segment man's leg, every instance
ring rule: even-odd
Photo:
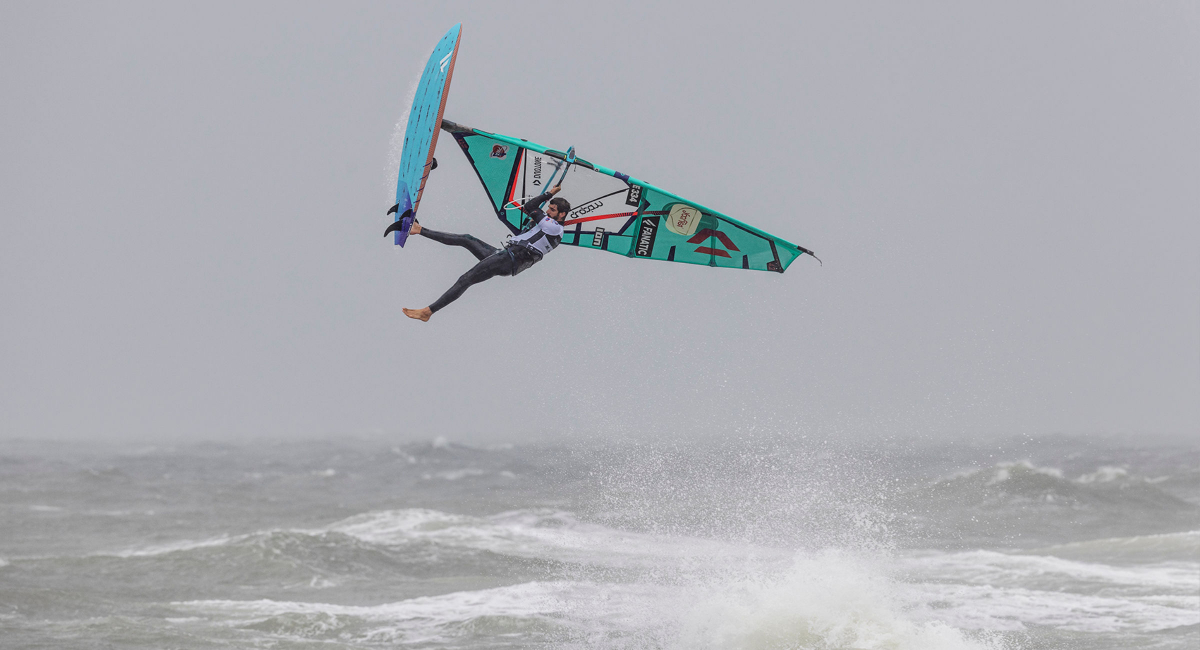
[[[512,274],[512,259],[507,251],[497,250],[494,254],[487,256],[460,277],[452,287],[448,290],[436,301],[424,309],[403,309],[404,313],[411,318],[427,321],[436,312],[460,297],[470,286],[497,276],[508,276]]]
[[[425,228],[414,222],[410,230],[410,234],[415,235],[419,234],[443,244],[463,247],[473,254],[477,260],[481,260],[495,253],[497,249],[470,235],[464,235],[444,233]]]

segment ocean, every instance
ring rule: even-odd
[[[61,649],[356,648],[905,649],[1132,648],[1200,648],[1200,447],[1069,437],[1023,438],[985,444],[948,441],[848,443],[804,437],[739,434],[723,440],[646,442],[586,440],[472,447],[446,438],[404,443],[375,438],[294,442],[195,443],[170,446],[0,441],[0,647]]]

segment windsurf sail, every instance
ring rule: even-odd
[[[466,127],[443,119],[440,126],[454,137],[478,175],[500,221],[515,235],[529,226],[519,206],[549,189],[551,179],[570,173],[559,195],[571,203],[561,243],[611,252],[631,258],[661,260],[719,267],[784,272],[792,261],[809,250],[628,175],[575,157],[573,150],[564,153],[524,140]]]

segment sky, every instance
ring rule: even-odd
[[[235,440],[356,436],[498,442],[574,437],[654,439],[756,434],[884,439],[934,435],[976,440],[1023,435],[1189,436],[1200,428],[1200,7],[1186,2],[522,3],[90,3],[8,2],[0,26],[0,440]],[[427,306],[475,261],[466,252],[418,239],[402,250],[382,236],[394,198],[393,136],[430,51],[455,22],[464,26],[445,118],[555,147],[634,175],[815,251],[825,264],[803,256],[782,275],[632,260],[563,246],[525,274],[479,284],[427,324],[404,318],[400,308]],[[444,137],[421,207],[422,224],[499,243],[504,233],[464,156]]]

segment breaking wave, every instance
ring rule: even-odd
[[[601,583],[590,581],[532,582],[503,587],[414,598],[382,605],[359,607],[304,602],[256,601],[189,601],[173,603],[183,614],[222,621],[282,638],[328,639],[354,643],[385,644],[453,643],[479,633],[504,646],[504,634],[521,634],[521,643],[553,643],[558,647],[679,648],[817,648],[964,649],[1005,647],[998,637],[986,631],[964,631],[924,615],[911,616],[913,592],[885,576],[879,564],[837,553],[798,556],[777,575],[723,571],[679,583]]]
[[[559,564],[544,580],[413,597],[367,606],[317,602],[316,590],[306,602],[269,599],[175,601],[181,620],[217,623],[276,639],[305,639],[367,644],[452,644],[467,637],[514,640],[511,647],[545,642],[559,647],[750,648],[1007,648],[1012,634],[1038,625],[1083,632],[1175,630],[1200,623],[1193,594],[1196,562],[1155,562],[1139,566],[1116,566],[1067,557],[1110,548],[1171,545],[1183,552],[1195,546],[1200,533],[1103,540],[1011,553],[990,551],[886,553],[788,550],[686,537],[629,532],[579,520],[571,512],[534,509],[477,517],[424,509],[401,509],[364,513],[312,530],[283,530],[131,550],[114,555],[123,559],[179,558],[236,564],[244,554],[244,569],[261,571],[267,560],[296,569],[295,583],[318,572],[346,580],[348,566],[356,566],[375,583],[429,562],[504,557]]]
[[[1073,479],[1068,477],[1058,468],[1038,466],[1027,460],[1003,462],[988,468],[966,470],[939,480],[925,490],[926,494],[938,498],[949,498],[966,503],[999,505],[1005,504],[1075,506],[1134,506],[1173,510],[1195,510],[1196,506],[1156,487],[1157,480],[1133,476],[1124,468],[1103,466]]]

